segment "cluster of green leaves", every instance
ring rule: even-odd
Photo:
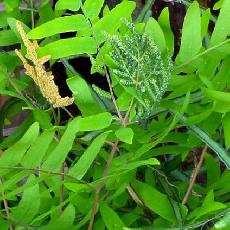
[[[135,8],[135,2],[125,0],[110,10],[103,0],[59,0],[53,8],[49,0],[43,0],[38,6],[32,1],[2,0],[0,4],[6,8],[0,12],[0,49],[5,50],[0,53],[0,95],[11,96],[0,110],[0,184],[0,228],[31,229],[87,229],[90,223],[94,225],[93,229],[198,229],[208,223],[215,229],[229,229],[230,197],[230,156],[228,150],[230,146],[230,87],[229,83],[230,47],[228,36],[230,32],[229,20],[230,0],[219,1],[215,8],[221,9],[218,18],[214,17],[209,10],[201,10],[197,2],[190,4],[183,23],[180,51],[173,64],[172,74],[169,58],[174,52],[174,36],[170,27],[168,7],[164,9],[157,21],[151,17],[144,17],[145,21],[132,25],[128,22],[129,30],[121,20],[132,21],[132,14]],[[75,103],[81,114],[66,121],[61,116],[68,108],[56,110],[48,107],[31,81],[20,69],[21,64],[14,51],[6,51],[10,46],[22,43],[14,25],[17,19],[22,22],[29,38],[39,40],[38,52],[40,56],[51,54],[51,65],[58,60],[66,66],[67,83],[75,98]],[[68,60],[80,56],[87,56],[92,62],[91,74],[97,72],[107,79],[110,89],[109,93],[95,86],[89,85],[85,79],[73,69]],[[186,204],[181,203],[188,187],[194,166],[188,159],[196,160],[197,154],[205,145],[209,147],[201,171],[202,183],[195,183]],[[3,136],[4,127],[9,124],[12,117],[22,112],[27,109],[27,115],[23,122],[7,137]],[[148,94],[134,82],[140,78],[147,86]],[[59,34],[76,31],[76,36],[63,39]],[[208,27],[210,20],[215,24],[213,32],[209,31]],[[138,113],[141,109],[146,110],[137,121]],[[158,95],[157,87],[162,90]],[[21,50],[26,51],[22,45]]]

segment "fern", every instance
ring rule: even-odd
[[[92,87],[95,92],[101,97],[111,99],[111,97],[110,93],[102,89],[94,84],[93,83]]]
[[[133,24],[123,18],[123,22],[131,32],[131,34],[120,37],[117,35],[107,35],[108,40],[112,46],[113,49],[111,53],[111,57],[115,63],[117,67],[113,69],[113,73],[118,77],[120,84],[126,87],[135,87],[137,98],[139,102],[137,108],[137,113],[138,117],[146,117],[152,112],[155,107],[157,103],[159,103],[167,88],[172,68],[172,63],[170,57],[166,57],[168,58],[165,64],[160,51],[152,39],[145,33],[140,34],[136,30]]]

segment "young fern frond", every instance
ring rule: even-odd
[[[113,70],[113,74],[115,74],[119,80],[120,84],[126,87],[135,87],[136,92],[139,102],[137,108],[137,115],[142,118],[148,116],[155,107],[160,101],[167,88],[172,68],[172,63],[170,58],[164,63],[161,53],[159,49],[151,38],[145,33],[139,34],[136,30],[133,24],[128,21],[124,19],[123,22],[128,27],[132,34],[121,37],[114,35],[107,35],[108,40],[112,46],[111,57],[115,63],[117,67]]]

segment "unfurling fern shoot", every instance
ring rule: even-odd
[[[138,33],[135,28],[134,25],[125,19],[123,19],[124,24],[126,25],[132,34],[121,37],[117,35],[107,35],[108,40],[112,46],[111,56],[117,67],[112,70],[113,74],[117,77],[120,83],[124,87],[135,87],[137,103],[137,114],[138,118],[143,118],[148,117],[156,106],[160,101],[166,90],[170,77],[172,69],[172,62],[169,56],[164,63],[160,50],[151,38],[145,33]]]

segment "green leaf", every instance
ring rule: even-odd
[[[39,167],[42,160],[47,151],[50,144],[54,137],[54,130],[52,129],[48,130],[45,130],[35,141],[25,155],[22,160],[21,163],[24,167],[33,168]]]
[[[87,184],[83,184],[75,183],[68,182],[64,183],[65,187],[70,190],[74,192],[74,193],[83,192],[89,192],[90,190],[89,186],[85,185]]]
[[[13,0],[15,1],[11,0],[7,0],[3,1],[5,2],[6,11],[9,13],[10,12],[14,10],[14,9],[19,7],[19,0]]]
[[[210,42],[210,46],[214,46],[221,42],[223,42],[226,38],[228,34],[229,36],[230,30],[230,23],[229,25],[230,17],[230,13],[229,15],[230,9],[230,0],[224,0],[223,4],[222,5],[218,19],[215,25],[214,31],[213,31]]]
[[[135,181],[131,182],[132,187],[135,191],[140,199],[144,202],[145,206],[147,207],[160,216],[165,219],[172,223],[176,223],[176,218],[172,207],[170,202],[168,198],[165,194],[159,192],[159,191],[152,187],[144,183],[134,180]]]
[[[182,32],[181,45],[179,53],[177,56],[177,61],[182,62],[182,63],[190,59],[196,55],[200,50],[202,46],[201,27],[201,21],[199,3],[197,2],[193,2],[190,6],[187,12],[184,20]]]
[[[219,158],[227,167],[228,168],[230,168],[230,156],[228,152],[218,143],[214,140],[205,132],[197,126],[193,125],[188,126],[188,127],[201,141],[205,143],[217,154]],[[185,123],[187,119],[183,116],[182,118],[181,116],[181,120],[184,124]]]
[[[56,148],[51,152],[47,159],[43,164],[41,168],[44,170],[51,170],[55,171],[56,170],[58,171],[61,167],[61,166],[70,150],[71,150],[73,143],[75,139],[76,133],[79,132],[80,128],[80,123],[81,119],[78,117],[76,118],[70,122],[69,122],[65,131]]]
[[[1,90],[5,90],[7,83],[7,76],[6,78],[7,74],[7,70],[6,69],[2,70],[0,66],[0,93],[1,91]],[[1,55],[0,57],[1,59]]]
[[[27,189],[23,192],[22,198],[18,205],[14,210],[13,208],[12,214],[13,218],[21,223],[25,224],[29,224],[33,219],[35,217],[39,210],[40,204],[40,197],[39,184],[37,184]],[[29,181],[32,181],[35,177],[33,174],[31,177],[30,175]]]
[[[83,78],[79,76],[75,76],[67,79],[67,83],[73,94],[75,98],[75,102],[80,110],[83,116],[84,117],[102,112],[104,111],[102,109],[94,98],[92,94],[92,90],[91,89]]]
[[[215,226],[214,230],[228,230],[230,226],[230,213],[228,212],[225,216],[220,219],[222,220],[219,220],[219,221],[215,223],[214,228]]]
[[[201,66],[199,66],[199,69],[203,70],[204,72],[201,71],[200,73],[206,75],[206,76],[210,76],[210,72],[212,73],[216,68],[220,61],[221,57],[224,57],[229,54],[229,49],[230,49],[229,45],[230,39],[228,39],[226,40],[199,53],[192,58],[187,60],[187,61],[180,65],[176,67],[177,72],[181,72],[182,71],[181,68],[195,63],[195,61],[199,60],[203,61]],[[211,66],[210,63],[210,62],[212,62]],[[201,63],[200,61],[199,64]],[[208,62],[207,60],[208,58]]]
[[[53,229],[60,230],[65,230],[74,229],[73,223],[75,218],[75,209],[73,205],[71,204],[69,204],[65,209],[63,213],[59,217],[55,218],[53,218],[47,226],[42,227],[43,230],[55,230]]]
[[[184,154],[189,152],[190,148],[186,146],[174,145],[167,145],[160,147],[156,147],[153,149],[151,151],[148,156],[153,156],[164,155],[165,153],[170,154]]]
[[[83,7],[84,11],[84,14],[89,18],[92,20],[96,18],[99,14],[104,4],[104,0],[86,0],[84,3]]]
[[[91,37],[75,37],[77,38],[73,38],[61,39],[57,41],[52,42],[38,49],[38,52],[40,56],[51,55],[51,59],[56,59],[60,58],[67,57],[74,55],[85,54],[95,54],[97,51],[97,45],[95,40]]]
[[[49,113],[45,112],[44,110],[38,109],[33,109],[32,112],[33,112],[34,120],[38,121],[41,127],[41,128],[45,129],[49,129],[49,128],[53,127],[51,121],[51,119]]]
[[[51,36],[57,34],[67,32],[81,31],[87,29],[91,28],[87,22],[87,21],[83,15],[78,14],[78,15],[67,16],[56,18],[41,25],[35,28],[28,33],[28,38],[31,39],[40,39]]]
[[[230,113],[226,113],[224,117],[223,118],[222,124],[223,122],[224,136],[225,144],[226,148],[229,148],[230,146]]]
[[[119,140],[121,140],[123,142],[130,144],[132,144],[132,142],[134,134],[133,130],[130,128],[122,128],[118,129],[115,133],[115,134]]]
[[[212,108],[208,108],[202,111],[201,113],[193,115],[188,118],[186,122],[186,125],[196,124],[201,122],[205,120],[210,116],[214,109],[214,106],[210,107]]]
[[[190,99],[190,91],[188,91],[184,100],[183,104],[180,109],[181,110],[176,113],[174,113],[174,116],[171,122],[167,127],[167,128],[163,130],[163,131],[156,140],[149,143],[147,143],[143,145],[139,148],[136,151],[135,157],[133,158],[137,159],[147,152],[151,149],[155,147],[157,144],[161,143],[164,139],[175,126],[177,123],[182,117],[188,106]]]
[[[126,171],[130,171],[139,167],[147,165],[160,165],[160,162],[155,158],[150,158],[147,160],[142,160],[130,162],[122,162],[122,165],[114,165],[114,166],[111,170],[111,172],[124,171],[124,170]]]
[[[40,6],[38,10],[39,15],[39,19],[37,23],[37,26],[49,21],[55,18],[56,17],[55,13],[52,8],[52,6],[49,1],[44,1]]]
[[[10,98],[10,99],[6,101],[3,105],[1,105],[0,122],[0,142],[2,142],[4,140],[3,133],[4,124],[6,119],[7,119],[9,112],[10,111],[12,107],[17,106],[17,104],[21,101],[16,98]]]
[[[205,89],[204,91],[211,99],[219,101],[224,102],[230,103],[230,93],[226,92],[223,92],[209,89]]]
[[[124,91],[125,92],[122,92],[119,96],[116,101],[118,107],[120,111],[127,111],[129,107],[131,99],[132,99],[132,97],[128,92]]]
[[[7,76],[7,71],[9,72],[14,71],[15,67],[15,66],[18,62],[18,57],[17,57],[13,55],[9,52],[10,53],[4,52],[0,52],[0,72],[5,74],[5,79]],[[0,90],[1,89],[4,87],[0,86]]]
[[[10,17],[8,18],[7,19],[8,24],[10,27],[11,31],[13,31],[16,35],[17,36],[19,41],[22,40],[22,39],[17,29],[16,24],[17,19],[15,18]],[[26,33],[27,33],[31,30],[30,29],[25,23],[21,22],[22,25]]]
[[[109,33],[114,34],[121,25],[121,18],[126,17],[126,18],[130,18],[132,13],[135,8],[135,3],[132,1],[124,1],[119,4],[117,4],[115,8],[114,8],[107,14],[96,23],[93,27],[94,31],[94,35],[96,39],[99,44],[106,40],[105,33],[105,32]]]
[[[154,18],[150,18],[146,24],[145,28],[145,32],[152,38],[158,47],[161,51],[161,52],[165,51],[166,47],[166,42],[164,34],[159,24]]]
[[[207,186],[209,186],[213,184],[220,179],[221,172],[220,169],[220,165],[217,157],[217,159],[216,159],[211,155],[210,154],[206,154],[205,157],[205,163],[207,170]]]
[[[82,155],[75,165],[70,169],[69,174],[75,177],[80,180],[81,179],[82,179],[92,164],[96,157],[103,145],[108,135],[108,132],[105,132],[94,139],[92,143],[90,145]]]
[[[29,128],[20,140],[13,145],[13,146],[9,148],[5,151],[4,152],[0,159],[0,174],[2,175],[8,171],[9,170],[5,169],[3,168],[13,167],[17,165],[21,160],[23,156],[30,146],[35,140],[37,137],[39,133],[39,124],[36,122],[29,127]]]
[[[106,128],[109,127],[112,121],[112,115],[110,113],[106,112],[102,113],[100,113],[95,115],[86,117],[81,119],[80,131],[88,131],[101,130]]]
[[[104,222],[108,230],[123,230],[124,226],[125,228],[124,224],[116,212],[112,209],[105,203],[103,203],[100,208],[100,212]]]
[[[201,34],[202,38],[206,36],[205,35],[207,34],[210,18],[211,16],[211,12],[210,9],[205,10],[202,14],[201,19]]]
[[[4,217],[0,216],[0,222],[1,230],[6,230],[10,229],[11,224],[10,221],[5,219]]]
[[[67,9],[73,11],[78,11],[80,8],[81,4],[81,0],[59,0],[55,5],[55,10],[57,11],[61,10],[65,10]]]
[[[226,86],[227,84],[228,86],[228,77],[230,73],[230,69],[229,66],[230,62],[230,58],[229,56],[225,58],[223,59],[225,60],[223,60],[218,73],[216,74],[214,79],[212,79],[213,86],[214,85],[215,85],[215,89],[220,91],[224,91],[224,90]]]
[[[166,46],[169,50],[169,53],[172,54],[173,54],[174,46],[174,35],[171,29],[169,17],[169,10],[166,6],[162,11],[158,19],[158,22],[161,27],[163,31],[166,42]]]
[[[14,44],[18,42],[18,39],[14,32],[10,30],[2,30],[4,31],[0,31],[0,46],[8,46]]]
[[[15,184],[20,183],[20,181],[22,181],[27,177],[31,175],[31,172],[27,171],[20,171],[19,173],[17,172],[7,180],[5,180],[3,184],[1,184],[0,188],[0,192],[3,193],[3,192],[7,192],[7,190],[12,190],[12,188],[15,188]],[[1,195],[1,199],[3,198]],[[26,189],[21,190],[23,191]],[[28,184],[28,183],[29,182],[25,183]],[[8,192],[7,195],[9,194]],[[15,192],[15,189],[14,190]],[[12,199],[12,196],[11,197]]]
[[[224,1],[225,0],[218,0],[213,7],[213,10],[219,10],[221,7]]]
[[[226,208],[227,206],[219,202],[214,201],[214,195],[213,190],[210,190],[206,197],[205,198],[203,203],[201,207],[194,209],[195,210],[191,212],[187,218],[189,220],[193,219],[192,222],[194,222],[198,219],[205,215],[206,215],[210,214],[218,210]]]
[[[33,117],[30,114],[16,129],[11,135],[6,138],[1,142],[0,147],[2,149],[4,149],[13,144],[21,138],[29,128],[30,126],[34,121]],[[1,118],[2,113],[0,116],[0,120]]]

